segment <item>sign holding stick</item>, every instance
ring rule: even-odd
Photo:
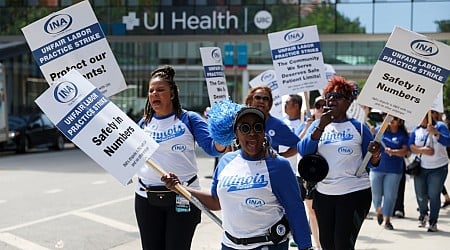
[[[378,142],[380,143],[382,139],[382,136],[387,128],[389,124],[393,118],[391,115],[387,114],[383,122],[380,127],[380,128],[375,137],[374,141]],[[366,167],[369,161],[372,156],[372,153],[368,152],[367,152],[362,162],[361,166],[360,166],[355,174],[357,177],[361,177],[364,171],[366,171]]]
[[[184,187],[180,184],[176,184],[175,188],[181,195],[187,199],[202,211],[206,213],[213,221],[221,227],[222,227],[222,222],[220,218],[219,218],[207,208],[194,196]],[[164,170],[151,160],[149,159],[146,161],[148,166],[155,170],[161,176],[163,176],[167,174]]]

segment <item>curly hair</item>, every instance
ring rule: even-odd
[[[262,90],[268,93],[269,95],[270,100],[269,101],[269,107],[272,107],[273,103],[273,99],[272,92],[271,88],[267,86],[258,86],[253,88],[252,88],[248,94],[247,95],[245,99],[245,104],[248,106],[250,106],[253,100],[253,96],[254,96],[256,91],[258,90]]]
[[[174,81],[175,71],[172,66],[166,65],[154,70],[151,74],[149,83],[152,79],[159,78],[164,80],[168,83],[173,94],[172,104],[175,111],[176,117],[180,118],[182,113],[182,108],[179,100],[178,87]],[[144,110],[144,122],[149,122],[152,118],[152,117],[155,112],[150,103],[148,95],[147,98]]]
[[[326,93],[337,92],[343,95],[344,95],[345,99],[352,100],[356,98],[355,93],[355,86],[353,82],[351,81],[346,80],[344,77],[335,75],[329,80],[328,84],[325,88],[324,91],[324,95],[328,94]]]

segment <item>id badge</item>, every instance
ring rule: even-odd
[[[188,200],[181,195],[177,194],[176,197],[176,212],[190,212],[190,205],[189,200]]]

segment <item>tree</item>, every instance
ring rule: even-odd
[[[0,35],[17,35],[21,34],[21,28],[22,28],[35,21],[50,14],[52,12],[57,10],[46,7],[36,7],[32,9],[25,7],[11,7],[9,8],[5,8],[1,9],[0,22]]]
[[[450,20],[441,20],[439,21],[435,21],[435,22],[438,26],[438,32],[450,32]]]
[[[323,34],[332,33],[365,33],[365,27],[362,27],[360,22],[358,18],[354,20],[350,20],[349,18],[344,16],[335,9],[336,5],[323,4],[321,5],[313,5],[312,11],[308,15],[302,16],[301,21],[302,26],[307,26],[317,24],[319,33],[325,33]]]

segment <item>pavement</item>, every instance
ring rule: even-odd
[[[390,222],[394,225],[394,230],[386,230],[383,225],[378,225],[373,208],[364,222],[358,237],[356,245],[356,250],[387,250],[396,249],[421,250],[425,249],[430,250],[446,250],[450,249],[450,206],[442,210],[441,208],[438,223],[438,232],[427,232],[427,228],[418,228],[418,218],[417,205],[414,192],[413,181],[407,176],[405,192],[405,218],[392,218]],[[202,221],[198,226],[192,244],[191,250],[205,250],[220,249],[221,235],[221,228],[203,212]],[[205,158],[200,152],[198,160],[200,170],[199,175],[201,183],[203,189],[209,190],[211,179],[207,178],[212,173],[214,162],[214,158]],[[141,249],[140,238],[111,249],[109,250],[122,250]],[[450,191],[450,178],[446,178],[446,188]],[[220,217],[220,212],[213,212],[218,216]],[[294,246],[289,249],[296,249]],[[443,201],[442,195],[441,200]]]

